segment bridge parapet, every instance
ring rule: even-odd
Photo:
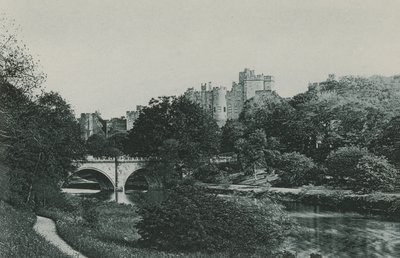
[[[115,158],[111,157],[98,157],[88,156],[87,155],[86,160],[80,160],[77,162],[84,163],[94,163],[99,162],[97,163],[110,162],[114,162],[115,160]],[[157,160],[157,158],[137,157],[123,156],[119,156],[117,160],[119,161],[117,162],[141,162],[152,161]]]
[[[210,163],[214,164],[227,163],[233,163],[237,162],[237,157],[233,156],[215,156],[210,159]]]

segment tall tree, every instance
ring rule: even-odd
[[[243,171],[247,174],[252,174],[256,175],[256,170],[266,167],[266,162],[264,152],[268,147],[268,143],[264,130],[258,129],[246,136],[246,138],[241,138],[235,142],[235,147],[237,150],[238,156],[238,160],[241,166]]]
[[[221,132],[222,130],[221,141],[221,152],[226,153],[236,152],[235,146],[235,142],[244,136],[245,125],[244,125],[240,122],[237,120],[227,120],[226,124],[222,127]]]
[[[46,202],[49,195],[45,193],[50,189],[57,191],[59,188],[59,183],[68,176],[68,174],[73,168],[73,160],[83,158],[83,145],[80,139],[80,132],[79,127],[71,110],[69,105],[56,93],[44,93],[34,101],[29,99],[21,88],[17,88],[8,84],[1,84],[3,93],[2,97],[7,109],[11,115],[9,120],[13,126],[8,130],[11,137],[7,140],[6,157],[5,162],[11,167],[12,171],[11,175],[12,189],[20,201],[28,203]]]
[[[27,51],[25,46],[18,41],[14,28],[13,21],[3,17],[0,21],[0,116],[1,122],[0,127],[0,162],[7,164],[11,168],[10,177],[14,200],[31,204],[44,203],[59,190],[60,183],[73,168],[73,160],[83,158],[83,146],[81,141],[79,128],[71,108],[59,94],[51,92],[47,93],[40,88],[45,76],[37,67],[37,63]]]
[[[129,134],[126,149],[129,154],[134,156],[157,157],[165,163],[163,167],[170,167],[169,172],[176,172],[181,175],[185,173],[190,173],[209,160],[210,157],[218,152],[220,132],[215,120],[200,107],[183,97],[163,97],[151,100],[148,107],[144,108]]]

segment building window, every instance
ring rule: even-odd
[[[224,112],[226,112],[226,107],[224,107]]]
[[[216,107],[214,107],[214,112],[216,112]]]

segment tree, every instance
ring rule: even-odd
[[[239,118],[239,121],[246,126],[247,129],[245,133],[253,132],[258,129],[262,129],[265,133],[267,138],[271,137],[282,138],[283,133],[286,129],[286,123],[290,118],[294,109],[289,105],[287,101],[283,99],[278,95],[274,92],[266,92],[256,96],[246,102],[242,111]]]
[[[264,149],[268,149],[268,144],[266,136],[264,130],[258,129],[254,132],[249,134],[246,138],[242,138],[236,141],[235,148],[237,149],[238,159],[243,171],[247,174],[254,174],[256,177],[256,169],[264,168],[266,165],[264,153]]]
[[[17,30],[14,21],[2,15],[0,18],[0,80],[4,83],[6,82],[11,84],[16,87],[22,88],[24,92],[28,92],[35,88],[38,88],[45,79],[46,78],[45,74],[37,69],[38,64],[30,54],[29,54],[25,45],[21,43],[17,36]]]
[[[345,187],[358,191],[367,192],[381,190],[379,191],[392,190],[398,176],[398,172],[385,158],[376,156],[368,152],[367,149],[352,146],[350,147],[343,147],[333,152],[328,156],[327,161],[328,174],[334,179],[334,183],[338,186]]]
[[[399,173],[384,157],[380,157],[373,155],[367,155],[360,159],[357,165],[357,172],[354,177],[354,190],[359,191],[365,192],[380,191],[391,191],[395,188],[396,181],[399,177]]]
[[[128,140],[126,132],[117,132],[110,136],[106,141],[107,149],[106,153],[108,153],[104,156],[111,156],[113,157],[125,154],[125,145],[127,140]]]
[[[163,167],[164,172],[172,174],[176,173],[182,176],[185,174],[191,174],[193,170],[208,162],[211,156],[218,152],[220,135],[219,129],[214,119],[199,106],[195,104],[183,97],[163,97],[150,100],[149,106],[143,109],[128,136],[126,147],[127,152],[133,156],[156,157],[161,160],[160,164],[164,163]],[[164,168],[169,168],[167,172]]]
[[[332,177],[335,185],[345,187],[350,187],[353,185],[354,177],[357,172],[357,164],[359,163],[360,159],[369,154],[367,149],[354,146],[348,147],[342,147],[333,152],[327,157],[326,164],[328,170],[328,174]]]
[[[87,153],[90,155],[94,155],[92,156],[97,157],[107,156],[107,142],[104,136],[104,135],[97,134],[93,134],[87,139],[85,144]]]
[[[242,123],[236,120],[232,120],[228,119],[226,123],[221,129],[222,133],[221,138],[221,152],[226,153],[236,152],[235,151],[235,142],[242,137],[244,133],[245,127]]]
[[[317,91],[315,90],[309,90],[303,93],[300,93],[294,96],[290,99],[288,103],[294,108],[296,109],[301,107],[301,106],[306,104],[309,102],[318,98]]]
[[[369,147],[376,154],[385,156],[394,164],[398,166],[400,165],[400,116],[396,116],[388,123],[384,126],[383,130],[379,135],[376,140],[373,141]]]
[[[73,160],[82,159],[84,151],[82,142],[80,138],[80,130],[70,106],[56,93],[42,93],[37,99],[31,99],[23,88],[17,88],[7,83],[0,84],[1,90],[2,106],[7,114],[6,127],[8,137],[3,141],[5,148],[5,162],[12,170],[10,177],[13,196],[16,201],[30,204],[47,203],[59,189],[59,183],[68,176],[69,172],[73,170]]]
[[[291,222],[278,205],[266,200],[258,200],[257,203],[241,198],[237,200],[229,200],[210,194],[205,193],[203,189],[186,186],[179,186],[171,189],[166,199],[162,203],[145,205],[140,211],[143,218],[138,224],[139,233],[143,238],[139,241],[143,245],[164,250],[185,251],[206,251],[210,253],[219,252],[228,252],[230,256],[249,257],[260,249],[270,253],[254,256],[270,257],[272,251],[280,245],[292,228]]]
[[[287,187],[300,186],[311,183],[315,184],[320,182],[323,175],[320,170],[311,158],[309,158],[302,154],[295,152],[289,153],[284,153],[278,156],[275,162],[274,166],[279,176],[279,185]]]

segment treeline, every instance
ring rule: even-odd
[[[317,185],[326,184],[361,191],[379,190],[384,191],[393,190],[398,183],[398,171],[396,167],[400,165],[400,105],[400,84],[396,78],[375,76],[369,78],[346,76],[338,80],[331,78],[317,85],[310,86],[308,90],[291,98],[283,98],[274,92],[264,92],[247,101],[238,120],[230,120],[220,129],[209,115],[197,105],[182,97],[163,97],[151,100],[148,107],[144,108],[133,128],[128,134],[117,136],[111,139],[122,153],[135,156],[157,157],[164,163],[154,169],[166,176],[175,175],[174,179],[189,176],[210,182],[224,177],[228,183],[231,173],[240,172],[249,176],[262,172],[275,175],[279,178],[271,183],[278,186],[291,187],[312,184]],[[209,164],[209,159],[216,154],[227,154],[236,156],[238,161],[237,165],[222,167]],[[97,143],[105,140],[96,141],[94,135],[88,142],[88,150],[93,154],[100,155],[108,152],[99,150]]]
[[[367,78],[346,76],[336,80],[332,78],[318,85],[310,86],[308,90],[289,99],[283,99],[273,92],[257,96],[247,102],[238,121],[228,121],[222,131],[222,151],[237,153],[242,170],[249,175],[259,169],[276,174],[280,177],[273,184],[289,187],[310,184],[327,184],[360,191],[379,190],[383,191],[392,190],[398,183],[398,172],[395,167],[399,165],[400,135],[399,127],[400,111],[400,82],[393,77],[388,78],[377,76]]]

